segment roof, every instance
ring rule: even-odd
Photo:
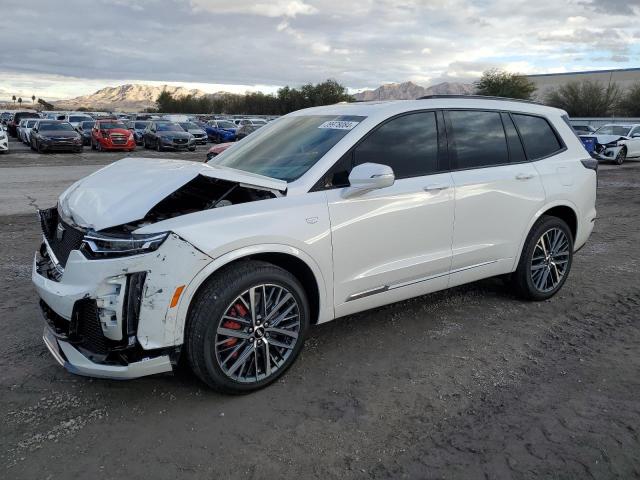
[[[375,117],[385,117],[397,114],[416,110],[433,109],[458,109],[462,108],[517,111],[530,113],[547,114],[553,112],[564,115],[565,111],[533,102],[491,97],[444,95],[415,100],[400,100],[342,103],[331,105],[304,109],[288,114],[293,116],[304,115],[335,115]]]

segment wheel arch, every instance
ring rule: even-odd
[[[575,246],[576,237],[578,232],[578,225],[579,211],[575,204],[568,201],[558,201],[546,205],[538,210],[531,220],[528,226],[523,233],[517,253],[511,271],[515,270],[519,262],[526,239],[534,225],[540,217],[545,215],[558,217],[565,221],[571,230]]]
[[[221,268],[234,263],[250,260],[257,260],[269,262],[290,272],[300,281],[308,297],[312,313],[311,324],[321,323],[332,319],[334,315],[332,298],[326,286],[322,271],[311,257],[299,249],[286,245],[273,244],[246,247],[230,252],[217,258],[200,271],[196,275],[185,289],[179,301],[175,337],[175,344],[183,343],[185,327],[190,309],[194,299],[203,286],[205,282]]]

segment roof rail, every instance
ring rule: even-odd
[[[517,99],[505,97],[493,96],[474,95],[454,94],[436,94],[432,95],[428,95],[422,96],[415,100],[432,99],[437,99],[460,98],[465,98],[491,100],[502,100],[532,104],[543,105],[542,103],[533,100]]]

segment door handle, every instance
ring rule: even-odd
[[[451,185],[443,184],[432,184],[424,187],[424,190],[428,192],[435,192],[444,190],[448,189]]]
[[[521,174],[517,174],[515,178],[518,180],[528,180],[533,178],[534,176],[533,174],[529,174],[519,173]]]

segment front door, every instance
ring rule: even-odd
[[[337,317],[346,314],[441,289],[446,288],[450,268],[454,205],[454,190],[450,172],[443,172],[438,144],[438,125],[435,112],[417,112],[397,117],[384,123],[357,145],[347,156],[351,166],[369,162],[389,165],[394,171],[396,181],[392,186],[351,197],[346,194],[348,187],[327,190],[333,247],[334,289]]]

